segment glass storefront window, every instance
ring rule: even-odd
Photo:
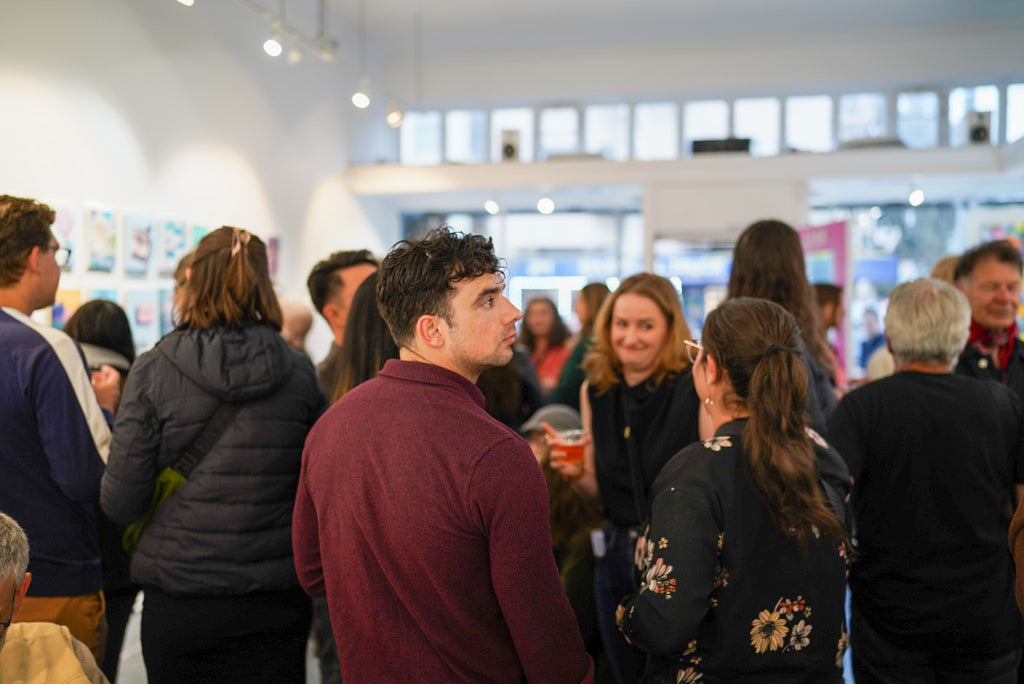
[[[629,158],[630,113],[628,105],[604,105],[587,107],[585,111],[585,148],[588,153],[601,154],[605,159],[621,161]]]
[[[579,152],[579,111],[574,107],[554,107],[540,110],[539,125],[539,144],[538,155],[539,159],[545,159],[554,154],[566,154]]]
[[[483,163],[487,160],[486,141],[486,113],[482,111],[470,110],[451,110],[446,113],[445,120],[445,161],[460,163]]]
[[[828,96],[795,96],[786,99],[785,139],[787,147],[796,151],[821,152],[833,150],[832,113],[833,105],[832,98]]]
[[[633,157],[638,160],[665,160],[678,158],[679,152],[679,107],[674,103],[645,103],[634,106]]]
[[[880,93],[864,93],[860,94],[844,95],[839,98],[839,128],[837,132],[839,142],[868,138],[877,138],[887,135],[887,107],[885,95]]]
[[[402,164],[411,165],[436,165],[442,162],[441,146],[441,113],[436,111],[422,112],[406,112],[400,132],[400,158]]]
[[[735,138],[751,138],[750,152],[754,156],[770,156],[779,154],[780,142],[780,104],[778,98],[752,98],[750,99],[739,99],[734,102],[733,113]]]
[[[939,142],[938,130],[939,126],[939,98],[936,92],[924,91],[926,92],[913,92],[899,93],[897,99],[897,135],[908,148],[932,148],[937,146]]]
[[[683,109],[683,142],[685,154],[692,154],[692,144],[694,140],[723,139],[729,136],[728,120],[729,116],[729,110],[728,103],[722,99],[711,101],[697,101],[685,103]]]
[[[1010,84],[1007,89],[1007,130],[1006,139],[1007,143],[1012,143],[1024,136],[1024,84]]]

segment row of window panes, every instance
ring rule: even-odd
[[[889,99],[882,93],[851,94],[839,96],[793,96],[782,101],[773,97],[737,99],[731,102],[719,100],[685,102],[681,107],[673,102],[603,105],[585,107],[509,108],[491,110],[488,141],[488,112],[481,110],[450,110],[444,114],[442,138],[442,113],[435,111],[407,113],[400,131],[400,159],[402,164],[479,163],[502,161],[507,132],[515,131],[514,158],[522,162],[549,159],[553,155],[587,152],[612,160],[662,160],[678,158],[681,146],[687,155],[695,139],[750,138],[752,156],[773,156],[785,150],[824,152],[846,142],[868,138],[898,137],[908,148],[927,148],[939,146],[941,103],[937,91],[898,93],[895,102],[895,131],[889,131]],[[968,111],[990,111],[990,141],[999,144],[1000,99],[997,85],[950,90],[947,104],[949,144],[956,147],[967,143],[967,132],[962,123]],[[1024,84],[1012,84],[1006,88],[1007,142],[1024,137]]]

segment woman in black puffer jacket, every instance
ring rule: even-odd
[[[179,490],[161,505],[140,539],[132,562],[131,577],[143,586],[142,646],[149,682],[248,681],[304,682],[305,645],[310,623],[310,601],[297,584],[291,552],[291,515],[305,435],[326,406],[310,359],[290,349],[279,334],[282,316],[268,274],[266,248],[259,238],[239,228],[222,227],[203,238],[196,250],[180,302],[179,327],[136,361],[127,380],[114,429],[114,439],[101,493],[101,507],[116,522],[127,525],[141,517],[149,506],[159,474],[193,444],[222,403],[238,407],[234,417]]]

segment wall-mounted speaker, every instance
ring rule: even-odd
[[[987,112],[969,111],[966,116],[966,124],[967,142],[970,144],[988,144],[991,139],[991,113]]]
[[[501,130],[501,157],[502,161],[519,161],[519,130]]]

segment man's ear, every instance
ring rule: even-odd
[[[416,322],[415,327],[416,340],[427,348],[438,349],[444,346],[447,336],[447,325],[439,316],[427,314],[423,314]]]
[[[26,259],[26,271],[29,272],[35,273],[39,272],[39,260],[43,252],[43,248],[36,246],[31,249]]]
[[[22,601],[25,596],[28,588],[31,583],[32,577],[31,573],[26,572],[22,580],[22,581],[16,589],[14,600],[14,613],[16,617],[18,612],[19,612]]]
[[[341,307],[332,303],[328,303],[324,305],[322,314],[332,330],[335,330],[345,325],[345,319],[342,313]]]

